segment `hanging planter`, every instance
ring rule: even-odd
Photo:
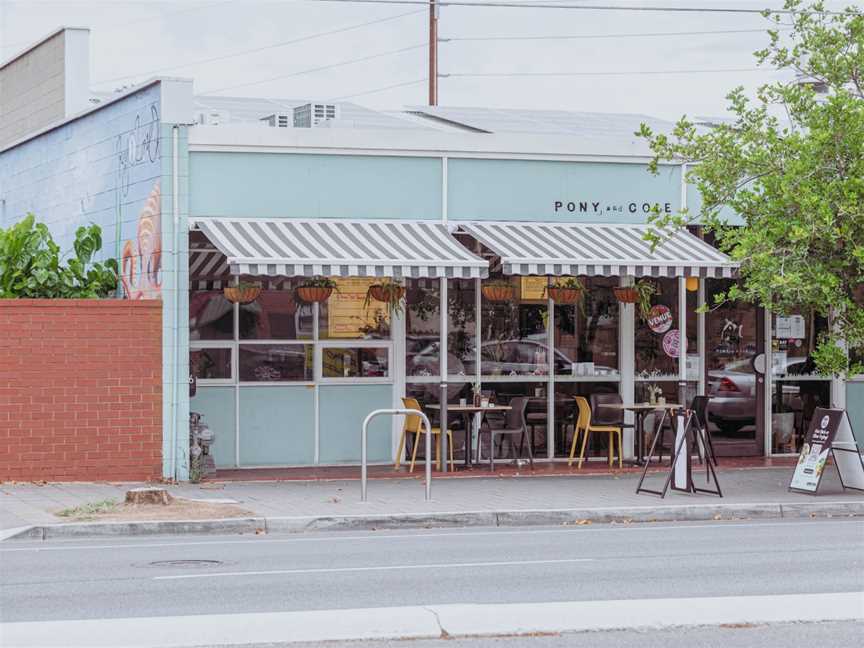
[[[306,281],[295,289],[295,293],[298,299],[306,303],[319,303],[327,301],[333,292],[337,290],[336,282],[331,279],[324,277],[317,277]]]
[[[631,303],[638,304],[640,313],[643,319],[647,320],[650,314],[651,308],[651,297],[658,293],[658,287],[654,282],[644,279],[636,282],[635,286],[629,287],[620,287],[612,288],[617,300],[622,303]]]
[[[580,281],[572,277],[557,281],[555,285],[547,287],[547,294],[553,301],[559,304],[575,304],[581,299],[584,288]]]
[[[393,312],[398,313],[402,311],[406,288],[392,281],[385,281],[380,283],[372,285],[368,288],[366,298],[364,302],[364,308],[367,308],[373,300],[379,302],[386,303]]]
[[[639,294],[635,287],[614,287],[613,291],[617,300],[621,303],[631,304],[638,302]]]
[[[509,281],[502,280],[485,283],[481,289],[483,297],[492,302],[507,302],[514,300],[514,287]]]
[[[230,303],[244,304],[248,304],[256,300],[259,296],[261,292],[261,288],[260,284],[256,284],[241,282],[233,286],[228,286],[223,288],[223,295]]]

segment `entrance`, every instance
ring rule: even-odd
[[[764,350],[764,310],[748,303],[730,301],[709,310],[706,316],[706,392],[709,397],[708,422],[717,456],[759,456],[764,454],[764,416],[765,378],[754,370],[753,357]],[[707,280],[706,285],[706,303],[710,306],[715,303],[714,297],[734,285],[732,280]]]

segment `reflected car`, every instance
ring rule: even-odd
[[[713,370],[708,372],[707,393],[710,399],[708,409],[708,420],[719,428],[722,433],[729,436],[735,435],[745,427],[754,425],[756,421],[756,378],[751,359],[733,361],[723,369]],[[786,365],[784,374],[799,374],[806,360],[802,358],[790,358]],[[783,385],[783,394],[791,394],[799,392],[796,385]]]

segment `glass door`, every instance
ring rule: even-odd
[[[710,399],[708,409],[708,423],[716,453],[720,456],[758,456],[764,454],[764,417],[763,410],[765,377],[755,372],[752,361],[755,355],[764,351],[763,318],[765,311],[749,303],[727,301],[715,307],[715,296],[732,286],[732,280],[707,280],[706,285],[706,301],[710,309],[706,316],[706,376],[707,394]]]

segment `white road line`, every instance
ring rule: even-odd
[[[580,559],[559,559],[516,561],[504,561],[449,563],[441,563],[401,565],[391,565],[333,568],[318,568],[275,570],[225,572],[217,572],[159,576],[153,578],[153,580],[178,580],[229,577],[281,575],[292,575],[334,573],[367,572],[387,571],[466,568],[516,566],[528,566],[591,562],[595,559],[582,558]]]
[[[43,544],[24,547],[7,547],[0,543],[0,553],[116,549],[178,547],[183,546],[214,546],[244,544],[284,544],[310,542],[332,542],[374,540],[409,540],[425,538],[454,538],[515,535],[614,532],[625,531],[634,532],[683,531],[697,529],[757,528],[807,526],[817,524],[823,526],[854,524],[864,525],[864,520],[858,519],[836,520],[813,519],[805,521],[730,523],[719,520],[706,524],[668,523],[648,523],[616,524],[598,523],[594,526],[579,526],[575,525],[557,528],[530,528],[510,530],[451,532],[443,529],[439,532],[410,533],[410,528],[399,534],[370,532],[363,535],[324,535],[320,532],[310,532],[290,537],[278,538],[250,535],[244,539],[164,542],[133,542],[113,544],[89,545],[51,545],[49,541],[39,541]]]
[[[200,615],[6,623],[0,625],[4,645],[19,648],[142,648],[146,647],[179,648],[207,645],[227,646],[353,640],[438,638],[445,632],[452,637],[516,635],[592,631],[631,628],[649,629],[678,626],[864,620],[864,592],[785,595],[583,601],[501,604],[462,604],[213,615]]]

